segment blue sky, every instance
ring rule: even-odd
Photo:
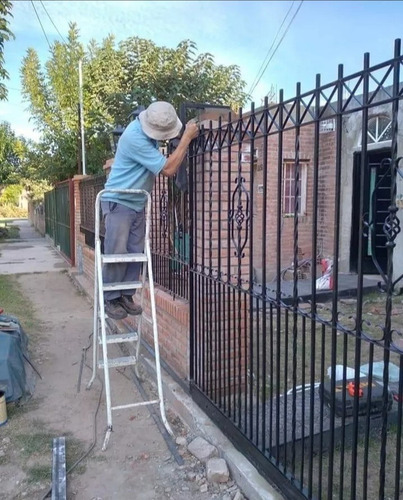
[[[60,33],[65,37],[69,22],[76,22],[80,30],[81,40],[85,44],[92,38],[100,41],[109,33],[113,33],[118,41],[134,35],[151,39],[159,45],[174,47],[184,38],[196,41],[199,52],[211,52],[215,57],[216,63],[239,65],[248,91],[287,12],[292,7],[277,40],[281,37],[301,1],[140,1],[80,1],[34,0],[34,4],[50,42],[61,38],[44,10],[43,4]],[[286,98],[294,95],[296,81],[302,82],[302,90],[309,90],[314,86],[316,73],[321,73],[323,83],[336,79],[338,63],[345,64],[345,75],[361,69],[364,52],[371,52],[371,64],[393,57],[393,41],[403,35],[403,1],[337,1],[305,0],[253,94],[254,101],[259,105],[272,86],[284,89]],[[13,2],[13,18],[10,26],[17,39],[5,44],[6,69],[10,73],[8,102],[0,102],[0,119],[10,122],[16,133],[37,138],[34,128],[25,109],[27,105],[21,101],[19,71],[22,59],[30,46],[36,49],[42,62],[47,60],[49,49],[31,2],[19,0]]]

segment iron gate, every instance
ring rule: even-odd
[[[75,214],[74,203],[74,192],[73,181],[70,179],[59,183],[50,191],[46,193],[44,197],[45,201],[45,226],[46,234],[50,236],[54,242],[55,246],[61,251],[73,266],[75,259],[74,232],[75,228],[74,221]]]
[[[264,103],[264,107],[206,123],[190,152],[189,204],[190,208],[190,270],[191,343],[190,362],[191,394],[265,476],[278,485],[287,498],[344,499],[401,498],[403,367],[403,312],[401,292],[403,273],[403,242],[398,215],[403,200],[402,140],[399,128],[403,87],[400,82],[401,46],[397,39],[393,59],[371,67],[369,54],[365,54],[363,69],[346,77],[340,64],[337,81],[323,85],[318,74],[315,89],[305,93],[297,83],[296,96],[285,101],[282,90],[277,104]],[[367,182],[369,151],[390,148],[390,157],[381,160],[373,185]],[[372,255],[377,275],[364,276],[364,255]],[[380,221],[380,212],[385,210],[385,199],[378,196],[386,184],[388,188],[386,213]],[[350,252],[356,252],[356,274],[352,274]],[[385,263],[379,265],[377,244],[382,246]],[[354,157],[359,150],[360,162],[353,177]],[[357,231],[352,222],[358,220]]]

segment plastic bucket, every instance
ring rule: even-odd
[[[7,413],[6,404],[5,393],[4,391],[0,391],[0,426],[1,426],[7,423]]]

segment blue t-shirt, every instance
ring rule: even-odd
[[[151,192],[154,184],[155,178],[162,170],[167,160],[159,151],[157,141],[150,138],[143,132],[140,122],[136,119],[128,125],[119,140],[117,149],[113,164],[109,176],[105,185],[105,189],[141,189]],[[137,211],[142,211],[145,205],[146,201],[144,197],[138,195],[134,195],[117,193],[107,193],[102,196],[102,201],[110,201],[117,202]]]

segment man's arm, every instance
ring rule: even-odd
[[[192,140],[198,136],[199,130],[197,124],[192,121],[186,124],[186,128],[178,145],[174,152],[170,155],[162,170],[162,174],[166,176],[171,177],[175,175],[185,156],[189,145]]]

